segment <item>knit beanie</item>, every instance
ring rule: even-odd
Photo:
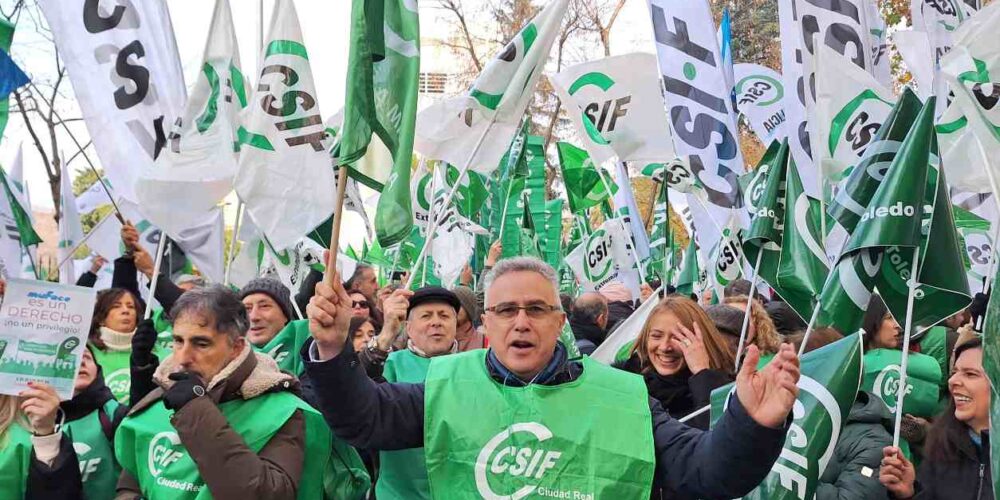
[[[279,280],[271,278],[256,278],[251,281],[240,291],[239,296],[241,300],[252,294],[261,293],[271,297],[278,305],[289,321],[291,321],[297,317],[294,313],[294,308],[291,302],[290,292]]]
[[[744,312],[734,307],[722,304],[710,305],[705,309],[706,313],[720,332],[727,335],[737,337],[741,334]]]
[[[458,298],[462,308],[465,309],[474,327],[480,326],[481,320],[481,312],[479,308],[475,292],[471,288],[464,286],[457,286],[452,289],[452,291]]]

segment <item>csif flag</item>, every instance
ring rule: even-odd
[[[557,148],[559,163],[569,203],[570,213],[580,213],[594,206],[598,206],[609,197],[605,182],[601,182],[601,176],[605,175],[602,170],[596,167],[586,151],[566,142],[557,142]],[[610,182],[606,184],[612,186],[613,191],[617,186]]]
[[[800,378],[798,384],[799,392],[793,409],[791,426],[781,454],[760,486],[742,498],[746,500],[793,500],[813,498],[823,475],[831,461],[844,425],[847,421],[861,383],[862,369],[862,339],[859,333],[805,354],[801,359]],[[713,390],[711,399],[713,426],[726,410],[731,397],[736,397],[734,383]]]
[[[352,8],[351,44],[348,61],[347,94],[337,155],[339,164],[348,166],[352,177],[374,189],[381,190],[375,217],[375,231],[380,244],[385,247],[397,244],[410,234],[412,223],[410,208],[410,174],[415,132],[420,63],[420,41],[417,2],[409,0],[354,0]],[[375,148],[387,151],[390,155],[380,161],[361,161],[374,137]]]
[[[754,64],[741,63],[734,66],[735,92],[736,105],[740,114],[746,118],[752,131],[763,144],[769,144],[784,137],[784,124],[786,120],[786,114],[782,106],[782,98],[785,92],[781,74],[772,69]]]
[[[78,245],[82,242],[84,235],[79,216],[77,212],[69,171],[65,163],[63,163],[60,179],[60,214],[59,225],[58,258],[62,264],[59,269],[59,282],[65,284],[75,284],[77,277],[74,262],[72,255]]]
[[[422,111],[418,117],[419,125],[416,130],[415,148],[426,157],[446,161],[462,170],[469,168],[484,173],[494,171],[520,127],[521,118],[533,95],[535,86],[543,70],[553,43],[559,33],[562,20],[567,10],[569,0],[552,0],[485,66],[467,94],[441,101]]]
[[[620,219],[608,219],[571,252],[564,259],[576,275],[584,291],[599,291],[613,284],[622,284],[632,292],[633,297],[638,297],[640,284],[637,265],[633,256],[629,235]]]
[[[304,44],[293,0],[277,0],[274,5],[272,24],[264,45],[258,83],[252,96],[241,134],[241,154],[234,186],[256,226],[276,250],[283,250],[296,244],[298,240],[328,219],[333,212],[335,184],[331,158],[327,150],[327,133],[319,109],[308,55]]]
[[[583,145],[598,165],[615,157],[620,161],[669,161],[675,158],[667,117],[663,108],[656,56],[644,53],[633,53],[591,61],[565,69],[552,78],[553,85],[574,126]]]

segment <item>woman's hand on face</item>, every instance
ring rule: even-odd
[[[710,368],[710,361],[699,326],[693,323],[694,332],[683,325],[679,325],[673,330],[670,341],[674,348],[682,352],[689,370],[692,374],[696,374],[703,370]]]

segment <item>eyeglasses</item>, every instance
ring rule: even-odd
[[[485,308],[485,310],[494,314],[501,319],[514,319],[523,309],[528,317],[534,319],[540,319],[553,312],[561,310],[561,307],[547,304],[531,304],[523,306],[511,303],[504,303],[491,307]]]
[[[368,306],[367,302],[361,301],[353,301],[352,307],[355,308],[361,308],[366,309],[369,307]]]

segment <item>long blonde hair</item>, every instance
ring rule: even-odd
[[[683,326],[693,331],[696,323],[702,334],[703,340],[709,359],[710,369],[718,370],[732,375],[735,362],[734,355],[709,317],[699,305],[690,299],[679,295],[672,295],[666,297],[654,307],[642,328],[638,337],[633,346],[630,354],[635,354],[639,357],[643,372],[650,370],[651,366],[646,346],[651,332],[653,319],[661,314],[670,313],[676,316]]]
[[[774,354],[779,350],[781,343],[781,339],[772,320],[764,308],[758,300],[753,300],[751,304],[751,320],[755,327],[755,336],[752,343],[757,346],[762,354]],[[729,296],[723,300],[723,303],[731,306],[735,304],[746,304],[750,299],[745,295]],[[739,309],[745,310],[745,305]]]
[[[8,395],[0,395],[0,448],[5,445],[4,439],[9,428],[16,423],[20,423],[25,424],[23,415],[20,410],[17,397]]]

